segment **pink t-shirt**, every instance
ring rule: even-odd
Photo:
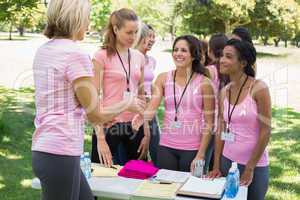
[[[107,52],[104,48],[95,53],[94,58],[98,63],[104,67],[103,86],[102,85],[103,91],[103,106],[110,106],[121,101],[123,99],[123,95],[127,88],[126,75],[119,58],[117,54],[113,55],[110,57],[107,56]],[[139,83],[141,76],[141,70],[144,66],[145,60],[144,55],[137,50],[133,49],[130,49],[131,59],[130,63],[131,63],[130,87],[130,92],[134,94],[134,95],[138,95],[138,89]],[[135,113],[127,112],[123,112],[114,119],[117,122],[130,122],[135,115]],[[122,58],[122,62],[124,63],[127,73],[129,72],[128,61],[127,57]]]
[[[231,120],[230,126],[230,130],[235,136],[234,142],[229,142],[225,141],[223,152],[223,155],[229,159],[236,162],[240,164],[246,165],[250,159],[258,140],[260,132],[259,122],[258,119],[257,106],[255,100],[251,97],[249,93],[248,93],[244,100],[236,106],[232,115]],[[266,148],[262,156],[256,166],[267,166],[269,162],[268,159],[268,152]],[[224,100],[224,109],[223,116],[226,123],[228,122],[228,108],[229,103],[227,97]],[[232,104],[229,109],[232,110],[233,106]]]
[[[217,131],[218,121],[219,107],[218,109],[219,102],[218,104],[219,97],[219,93],[220,81],[218,75],[218,71],[216,65],[210,65],[206,67],[209,69],[210,74],[213,78],[211,81],[213,86],[214,92],[216,98],[215,99],[215,109],[214,126],[213,131],[215,132]]]
[[[202,134],[202,128],[204,124],[203,107],[203,103],[201,91],[201,87],[203,76],[199,74],[190,82],[183,97],[177,113],[178,121],[182,124],[180,128],[176,128],[172,127],[172,122],[174,121],[175,113],[174,95],[173,88],[173,75],[174,71],[167,72],[168,73],[166,82],[164,86],[164,101],[165,109],[163,125],[160,141],[160,145],[172,148],[183,150],[198,150],[200,145]],[[184,88],[175,83],[176,97],[176,101],[178,105],[178,103]]]
[[[144,70],[144,88],[147,96],[152,94],[151,88],[153,79],[154,79],[155,75],[154,76],[154,71],[156,66],[156,62],[154,58],[146,55],[146,62]]]
[[[214,65],[210,65],[206,67],[209,69],[209,70],[211,74],[211,76],[212,74],[214,78],[211,80],[213,84],[215,92],[218,92],[220,85],[220,80],[219,80],[217,67]]]
[[[66,39],[54,39],[49,41],[40,47],[37,52],[34,59],[33,67],[35,90],[36,116],[34,123],[36,128],[32,140],[32,151],[38,151],[61,155],[79,156],[83,153],[84,133],[84,112],[76,97],[72,84],[73,81],[81,77],[92,77],[93,73],[92,64],[89,55],[81,51],[74,41]]]

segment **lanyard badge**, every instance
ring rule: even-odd
[[[124,98],[126,98],[131,96],[130,87],[130,81],[131,65],[131,56],[129,48],[128,51],[128,73],[127,71],[120,55],[118,51],[116,49],[116,52],[121,63],[121,64],[126,76],[126,81],[127,87],[125,92],[124,90],[123,97]]]
[[[184,89],[179,100],[178,104],[177,105],[176,94],[175,85],[176,71],[177,73],[176,69],[174,73],[173,84],[173,89],[174,99],[175,115],[174,120],[171,124],[171,128],[182,128],[182,124],[178,119],[177,115],[178,113],[178,109],[180,105],[187,88],[192,78],[194,72],[192,72],[188,81],[186,84]]]
[[[237,104],[241,94],[242,90],[244,87],[248,79],[248,75],[239,90],[237,98],[231,111],[230,108],[231,91],[229,87],[229,92],[228,109],[228,123],[226,125],[226,129],[221,134],[221,138],[223,141],[234,142],[235,140],[235,134],[233,134],[230,130],[230,125],[233,112]]]

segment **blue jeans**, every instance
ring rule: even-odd
[[[252,183],[249,185],[248,189],[248,193],[247,200],[264,200],[266,193],[268,189],[269,177],[269,170],[268,166],[264,167],[255,167],[254,172]],[[221,169],[220,169],[223,176],[227,176],[229,170],[233,161],[223,156],[221,158]],[[238,168],[240,172],[241,176],[245,168],[245,165],[238,164]]]

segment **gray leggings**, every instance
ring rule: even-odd
[[[264,200],[266,193],[268,189],[269,177],[269,170],[268,166],[264,167],[255,167],[254,172],[252,183],[249,185],[248,189],[248,193],[247,200]],[[221,172],[223,176],[227,176],[229,170],[231,166],[232,161],[227,158],[223,156],[221,158]],[[238,164],[239,171],[241,176],[245,168],[245,165],[242,165]]]
[[[80,168],[80,160],[79,156],[70,156],[56,155],[42,152],[32,151],[32,165],[34,174],[39,178],[41,182],[42,192],[42,200],[92,200],[94,199],[90,188],[87,181]]]

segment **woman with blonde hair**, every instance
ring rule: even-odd
[[[145,61],[144,74],[144,86],[146,98],[148,102],[150,101],[152,94],[153,89],[152,87],[153,81],[155,76],[154,71],[156,67],[156,62],[155,58],[147,54],[151,49],[155,42],[155,33],[153,27],[147,24],[142,23],[141,27],[140,36],[137,43],[135,48],[139,50],[140,52],[144,54],[146,62]],[[150,123],[150,136],[151,134],[149,149],[151,160],[154,164],[154,165],[158,166],[157,161],[157,150],[159,145],[160,133],[160,129],[158,123],[158,119],[156,115]]]
[[[95,71],[95,81],[99,92],[101,104],[105,106],[113,104],[127,97],[138,96],[144,96],[144,69],[145,59],[144,55],[137,50],[131,48],[136,40],[139,26],[137,15],[130,9],[123,8],[112,13],[107,26],[103,47],[95,53],[93,60]],[[95,131],[99,135],[93,134],[92,149],[92,161],[105,164],[106,166],[110,166],[114,163],[119,164],[125,164],[120,162],[119,144],[122,144],[125,152],[120,154],[125,154],[126,160],[138,159],[142,159],[146,157],[148,150],[149,142],[150,138],[148,126],[140,128],[137,132],[132,130],[131,123],[135,113],[131,112],[124,112],[114,118],[114,124],[110,127],[101,127]]]
[[[128,110],[135,112],[142,112],[145,106],[144,102],[138,99],[120,101],[112,107],[100,108],[97,98],[97,94],[93,79],[93,72],[92,63],[88,55],[77,46],[76,41],[82,40],[89,25],[90,4],[88,0],[51,0],[47,13],[47,26],[44,34],[50,39],[37,50],[34,60],[33,66],[35,90],[36,114],[34,123],[36,128],[32,140],[32,165],[35,175],[40,179],[42,190],[42,199],[51,200],[92,200],[93,198],[91,190],[80,168],[80,156],[83,152],[84,134],[84,110],[87,118],[94,126],[101,125],[110,121],[117,115],[123,111]]]

